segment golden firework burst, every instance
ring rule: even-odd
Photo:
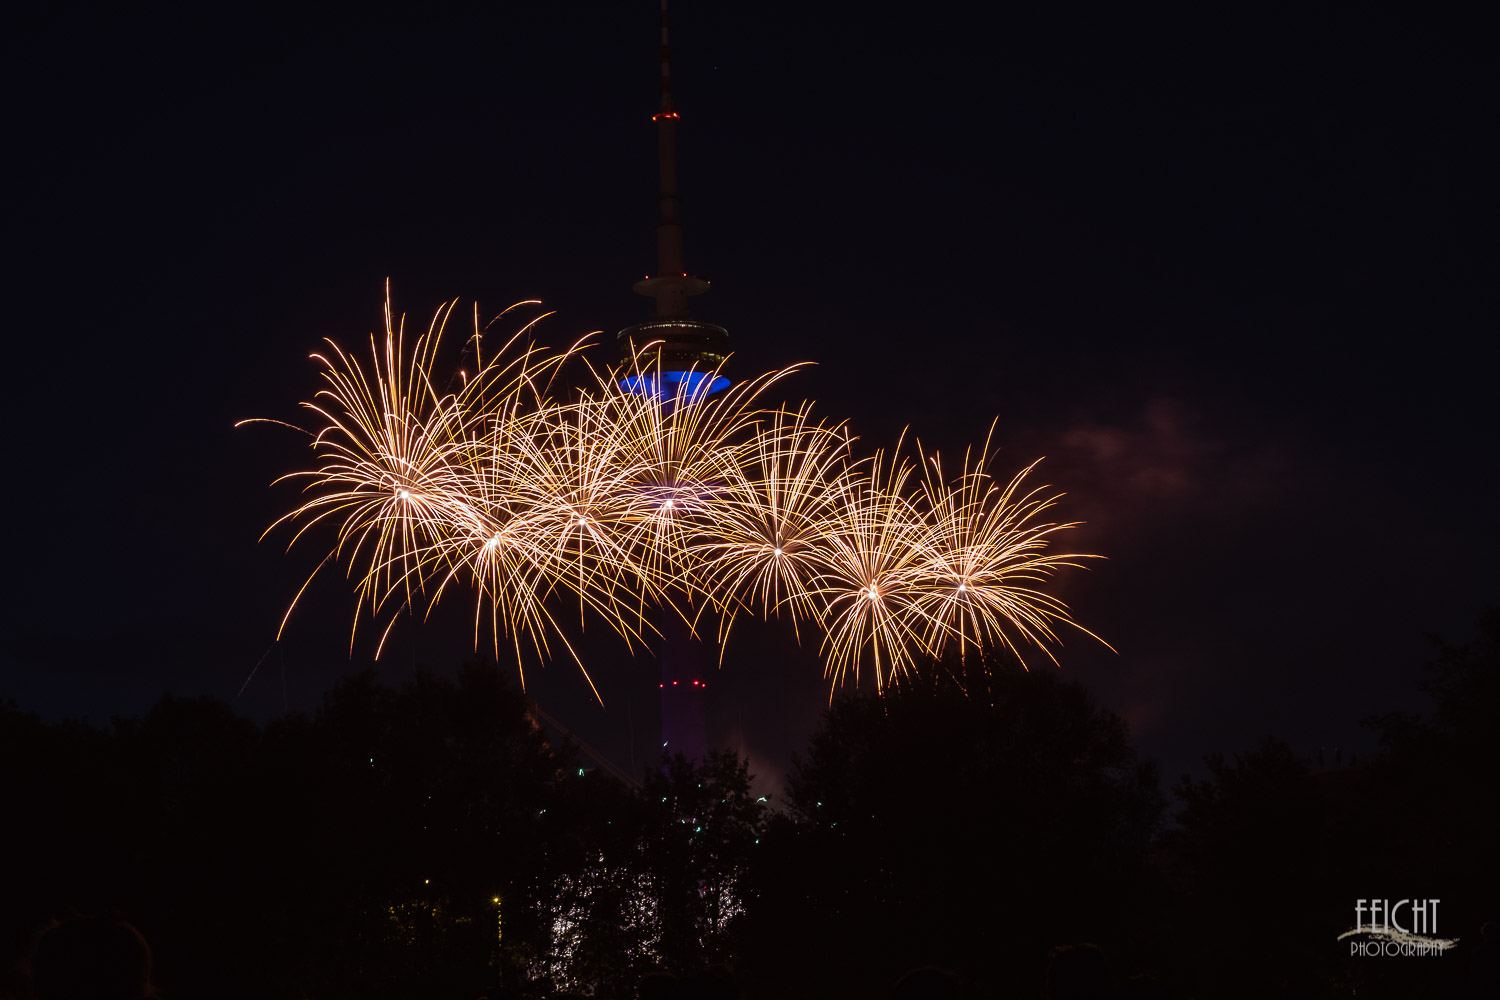
[[[535,318],[489,353],[476,315],[461,367],[448,379],[437,378],[439,350],[455,304],[441,307],[424,333],[410,341],[386,302],[384,338],[370,337],[368,360],[336,346],[318,355],[325,387],[305,405],[322,423],[310,436],[316,467],[282,477],[304,482],[304,500],[266,530],[293,525],[289,548],[325,521],[334,525],[332,548],[294,597],[282,627],[316,573],[330,563],[344,563],[357,595],[351,644],[363,613],[384,621],[377,656],[400,610],[428,612],[453,588],[474,594],[476,646],[487,622],[497,655],[502,636],[514,645],[519,665],[525,643],[545,659],[558,642],[578,661],[555,611],[562,595],[602,617],[630,645],[647,640],[655,607],[677,607],[694,623],[706,610],[716,612],[721,643],[738,614],[788,615],[796,628],[820,626],[826,671],[834,686],[868,668],[879,689],[947,649],[1041,647],[1059,641],[1054,626],[1074,623],[1065,604],[1038,588],[1056,570],[1095,557],[1050,552],[1052,536],[1075,525],[1040,521],[1059,497],[1020,490],[1032,464],[1001,488],[990,476],[993,434],[948,477],[938,456],[908,458],[906,442],[859,460],[846,424],[815,419],[811,403],[792,408],[766,404],[767,391],[796,367],[763,374],[706,397],[687,379],[665,396],[627,391],[650,365],[639,355],[620,367],[596,369],[582,353],[588,338],[552,353],[529,341]],[[579,389],[560,391],[563,370],[583,373]]]

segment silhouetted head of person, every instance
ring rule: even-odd
[[[1050,1000],[1102,1000],[1111,996],[1112,979],[1107,961],[1097,945],[1085,943],[1055,947],[1050,953],[1046,979],[1046,997]]]
[[[143,1000],[156,995],[151,983],[151,952],[144,938],[129,924],[121,920],[105,917],[84,916],[71,918],[48,929],[38,938],[31,964],[33,992],[36,1000]]]
[[[932,966],[926,966],[907,971],[893,986],[890,993],[891,1000],[959,1000],[962,996],[962,983],[957,973]]]

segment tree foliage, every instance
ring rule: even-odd
[[[305,998],[580,994],[626,998],[650,971],[700,978],[714,962],[732,966],[747,996],[880,995],[905,971],[930,963],[958,970],[976,995],[1040,995],[1050,947],[1098,941],[1117,972],[1156,971],[1182,994],[1226,997],[1387,991],[1405,997],[1490,993],[1478,931],[1500,894],[1492,844],[1500,798],[1493,776],[1500,617],[1491,612],[1471,643],[1439,646],[1424,676],[1433,711],[1371,719],[1382,750],[1362,763],[1317,768],[1288,745],[1270,739],[1238,755],[1209,754],[1203,775],[1177,783],[1178,812],[1168,825],[1154,767],[1136,756],[1123,722],[1054,670],[1028,672],[1005,660],[947,662],[878,696],[856,693],[835,700],[790,775],[783,809],[752,796],[748,764],[732,752],[662,760],[634,786],[579,767],[566,742],[549,743],[526,699],[493,668],[471,663],[450,679],[421,671],[397,689],[362,673],[330,690],[317,712],[256,726],[213,699],[165,698],[141,718],[51,724],[0,703],[0,770],[11,842],[3,931],[16,960],[35,921],[72,910],[120,912],[157,946],[158,983],[166,994]],[[1350,963],[1334,939],[1351,924],[1355,899],[1443,898],[1443,933],[1473,944],[1424,967]]]
[[[899,686],[880,698],[863,694],[836,700],[789,781],[791,815],[771,836],[771,860],[760,873],[759,935],[795,944],[798,967],[823,969],[833,990],[851,975],[868,977],[867,988],[884,988],[906,969],[926,963],[966,967],[1017,950],[1035,953],[1037,941],[1078,940],[1110,930],[1129,915],[1127,895],[1163,806],[1152,765],[1137,760],[1122,719],[1098,708],[1082,687],[999,659],[983,664],[955,665],[942,681]]]

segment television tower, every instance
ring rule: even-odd
[[[655,300],[656,307],[649,320],[626,328],[616,335],[620,361],[639,364],[635,374],[620,382],[625,391],[656,396],[664,407],[683,401],[686,406],[731,384],[718,370],[728,352],[728,332],[721,327],[689,318],[688,298],[708,291],[709,281],[686,271],[677,184],[676,131],[680,118],[672,101],[667,0],[661,0],[661,104],[653,118],[658,132],[659,178],[659,212],[656,272],[633,286],[637,293]],[[703,676],[701,643],[677,609],[662,607],[661,702],[661,739],[663,751],[701,760],[707,751],[706,683]]]

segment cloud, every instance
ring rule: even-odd
[[[1146,400],[1121,418],[1110,420],[1084,414],[1058,430],[1029,433],[1013,444],[1011,452],[1047,456],[1034,475],[1069,492],[1059,509],[1062,517],[1087,522],[1085,537],[1113,546],[1134,546],[1156,531],[1173,530],[1185,519],[1199,520],[1210,514],[1223,528],[1232,529],[1257,509],[1275,507],[1289,493],[1289,461],[1277,444],[1233,428],[1216,427],[1207,415],[1180,399],[1157,397]]]

